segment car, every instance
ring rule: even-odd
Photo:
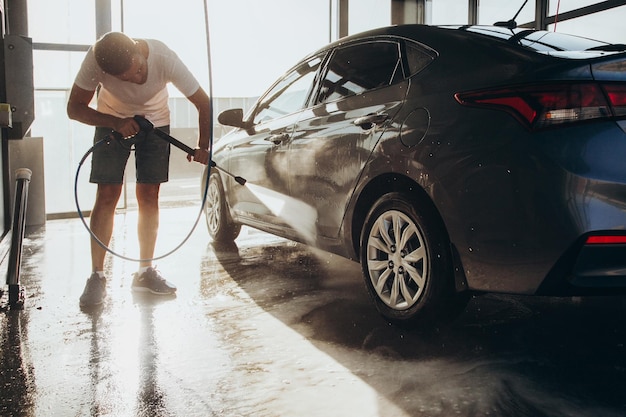
[[[556,32],[504,26],[455,26],[399,25],[372,30],[340,39],[305,57],[273,84],[249,110],[229,109],[219,113],[218,122],[233,129],[214,142],[213,152],[214,167],[203,176],[208,185],[206,212],[207,229],[213,241],[234,242],[242,224],[359,262],[367,289],[378,312],[392,323],[419,325],[453,319],[464,310],[472,293],[496,293],[555,296],[622,294],[626,283],[626,47]],[[248,182],[235,181],[234,174]]]

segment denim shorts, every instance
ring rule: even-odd
[[[90,182],[101,184],[122,184],[126,166],[130,153],[134,151],[135,155],[136,179],[137,183],[161,183],[168,182],[170,149],[170,143],[151,132],[147,134],[141,132],[130,140],[120,140],[114,139],[108,143],[103,143],[95,147],[92,153]],[[107,128],[97,127],[94,136],[94,143],[96,143],[111,133],[111,129]],[[169,134],[169,126],[159,127],[159,129]]]

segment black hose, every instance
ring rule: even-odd
[[[204,6],[205,28],[206,38],[207,60],[208,90],[207,92],[209,100],[209,115],[211,123],[210,139],[209,144],[209,161],[212,161],[213,145],[213,141],[214,137],[213,132],[213,120],[214,122],[213,113],[213,91],[212,86],[213,82],[212,71],[210,39],[210,28],[208,6],[208,0],[201,0]],[[210,177],[210,167],[208,168],[207,178]],[[208,179],[206,183],[208,186]]]
[[[94,151],[98,147],[115,140],[124,141],[119,137],[115,137],[115,132],[113,132],[93,145],[83,156],[79,162],[75,177],[74,190],[74,195],[76,208],[79,218],[95,242],[102,248],[111,254],[124,260],[136,262],[150,262],[162,259],[170,255],[178,250],[188,241],[198,224],[203,213],[206,202],[208,191],[208,186],[209,178],[207,177],[205,181],[204,190],[202,197],[200,209],[192,227],[188,233],[178,245],[171,250],[161,255],[150,258],[143,259],[127,257],[114,251],[97,237],[90,228],[85,219],[79,203],[78,192],[78,182],[82,166],[85,161]]]

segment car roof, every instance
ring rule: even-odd
[[[439,45],[455,39],[471,39],[478,42],[497,43],[522,50],[554,56],[575,58],[596,56],[622,52],[619,48],[612,50],[606,48],[610,43],[562,33],[524,28],[510,28],[495,26],[467,25],[443,25],[439,26],[415,24],[382,27],[341,38],[316,52],[318,53],[331,48],[369,39],[378,39],[388,37],[409,39],[426,45],[437,50]],[[594,51],[599,53],[581,55],[568,52]]]

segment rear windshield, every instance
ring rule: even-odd
[[[531,30],[522,28],[512,29],[497,27],[488,27],[472,26],[461,28],[464,30],[489,36],[516,43],[529,49],[541,52],[572,51],[583,51],[593,49],[599,49],[609,45],[609,43],[566,34],[555,32]]]

